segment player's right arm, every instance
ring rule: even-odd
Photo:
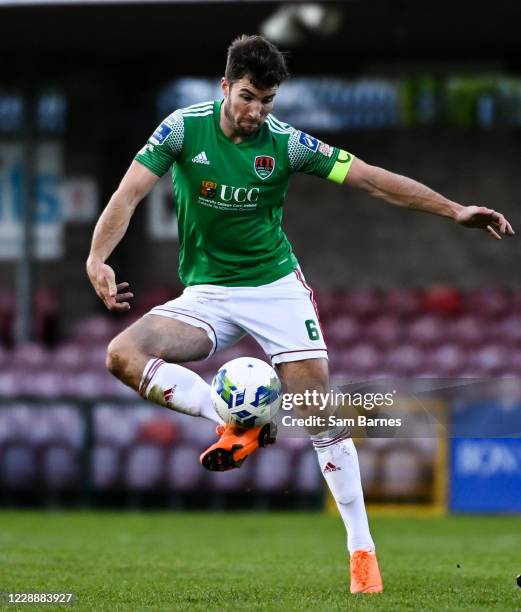
[[[109,310],[116,311],[130,310],[129,300],[134,296],[128,290],[129,286],[127,282],[116,284],[114,270],[105,263],[108,258],[125,234],[132,216],[139,202],[145,198],[160,177],[164,175],[177,159],[182,149],[184,137],[184,121],[181,111],[175,111],[160,124],[149,139],[146,145],[140,150],[99,219],[95,228],[90,252],[87,262],[87,273],[94,288]]]
[[[131,309],[128,300],[134,296],[128,290],[128,283],[120,283],[116,286],[114,270],[105,263],[126,232],[131,218],[138,204],[145,198],[157,181],[159,177],[139,162],[133,161],[100,217],[95,227],[90,251],[86,266],[89,278],[97,294],[105,304],[108,309],[114,311],[123,311]]]
[[[380,198],[392,204],[405,208],[429,213],[448,218],[465,227],[482,229],[495,239],[501,240],[501,235],[509,236],[514,235],[514,230],[503,214],[488,207],[475,205],[465,206],[450,200],[421,183],[412,179],[366,163],[359,159],[353,159],[349,171],[344,178],[344,184],[363,189],[375,197]]]

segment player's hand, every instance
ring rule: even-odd
[[[90,262],[86,265],[89,278],[98,296],[101,298],[108,310],[118,312],[122,312],[130,310],[130,300],[134,297],[132,293],[128,291],[129,285],[128,281],[116,284],[114,271],[111,267],[104,263],[99,262],[95,263]]]
[[[456,217],[456,222],[465,227],[482,229],[497,240],[501,240],[501,235],[514,235],[514,231],[511,225],[504,216],[504,215],[490,208],[478,206],[466,206],[460,211]]]

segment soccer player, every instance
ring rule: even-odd
[[[256,338],[276,368],[287,393],[302,393],[306,390],[330,391],[327,353],[312,289],[307,283],[281,225],[282,210],[290,176],[300,171],[352,187],[361,188],[395,205],[443,216],[463,226],[481,228],[496,239],[514,232],[501,213],[482,206],[461,206],[415,181],[372,166],[341,149],[325,143],[276,119],[271,113],[279,85],[288,77],[284,56],[273,44],[258,36],[240,36],[229,47],[225,75],[222,79],[223,100],[204,102],[174,112],[162,122],[136,156],[96,224],[86,270],[92,284],[109,311],[128,311],[132,296],[127,282],[116,283],[115,271],[105,263],[125,233],[134,210],[162,175],[171,169],[179,229],[179,275],[186,288],[181,296],[155,308],[120,334],[108,346],[107,367],[116,377],[156,404],[190,415],[216,421],[219,440],[200,456],[205,468],[219,471],[239,467],[249,454],[272,440],[259,434],[259,428],[246,430],[223,425],[211,405],[209,384],[180,363],[203,359],[237,342],[246,333]],[[311,438],[323,473],[346,527],[348,550],[351,556],[351,593],[381,592],[383,587],[365,509],[356,450],[347,430],[334,429],[312,433]],[[300,408],[301,416],[313,407]]]

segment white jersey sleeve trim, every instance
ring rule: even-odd
[[[160,146],[168,149],[176,155],[180,154],[183,146],[184,138],[184,121],[182,111],[178,109],[165,118],[148,141],[155,146]]]
[[[267,124],[270,130],[275,133],[284,134],[290,134],[294,131],[293,127],[287,124],[282,123],[270,114],[267,117]]]
[[[299,131],[294,129],[288,140],[288,153],[290,166],[292,171],[296,172],[300,170],[308,157],[310,150],[299,142]]]
[[[189,113],[187,112],[183,113],[183,117],[201,117],[208,116],[213,114],[213,108],[212,110],[208,110],[204,112],[200,112],[194,113],[196,112]]]
[[[191,105],[180,110],[183,114],[205,112],[203,111],[213,110],[214,101],[212,101]]]
[[[268,115],[268,120],[275,126],[282,130],[287,132],[291,132],[295,129],[290,125],[279,120],[271,114]]]

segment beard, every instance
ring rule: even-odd
[[[262,125],[262,121],[254,126],[253,125],[249,128],[241,126],[239,122],[237,122],[231,113],[228,106],[229,100],[226,98],[223,107],[224,116],[229,123],[233,130],[236,136],[244,137],[248,137],[255,133]]]

